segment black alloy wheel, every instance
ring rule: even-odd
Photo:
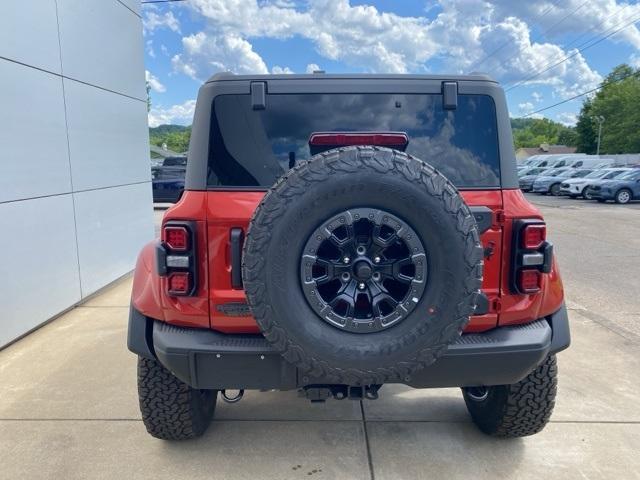
[[[425,288],[427,277],[427,256],[423,245],[415,231],[405,222],[396,216],[384,210],[367,208],[355,208],[341,212],[322,224],[312,233],[303,250],[300,272],[303,292],[310,305],[322,319],[334,326],[346,331],[363,333],[380,331],[400,322],[413,311]]]

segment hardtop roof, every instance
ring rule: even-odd
[[[257,81],[280,80],[360,80],[414,80],[437,81],[451,81],[462,82],[466,81],[499,83],[488,75],[483,73],[474,73],[466,75],[447,75],[443,74],[435,75],[405,74],[328,74],[324,73],[302,74],[267,74],[245,75],[237,75],[230,72],[221,72],[215,74],[207,80],[207,83],[226,81]]]

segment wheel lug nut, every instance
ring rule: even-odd
[[[376,262],[376,264],[379,263],[380,263],[381,259],[379,256],[375,256],[373,260],[375,264]]]
[[[365,283],[359,283],[358,287],[360,290],[364,290],[366,286]]]

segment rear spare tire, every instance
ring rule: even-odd
[[[255,212],[250,224],[243,254],[243,282],[250,308],[267,340],[310,378],[332,383],[375,384],[396,380],[409,381],[413,372],[434,362],[459,335],[474,311],[482,277],[482,250],[475,220],[456,188],[430,165],[399,151],[375,147],[347,147],[322,153],[292,169],[270,189]]]

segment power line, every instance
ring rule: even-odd
[[[640,16],[634,19],[623,26],[604,36],[587,46],[578,49],[573,53],[567,56],[561,60],[528,77],[519,81],[504,91],[507,92],[529,81],[538,77],[542,74],[558,66],[588,49],[598,44],[629,26],[634,24],[640,20]]]
[[[617,83],[635,75],[640,75],[640,71],[635,71],[616,79],[609,82],[603,82],[598,86],[594,88],[576,95],[572,97],[543,108],[537,110],[517,118],[526,118],[530,116],[553,108],[594,92],[600,89],[615,83]]]
[[[579,40],[589,33],[595,31],[608,20],[613,17],[616,17],[622,14],[625,10],[632,5],[628,5],[620,10],[606,17],[595,26],[584,32],[570,42],[561,47],[562,51],[554,56],[551,60],[540,68],[544,68],[548,66],[554,61],[564,55],[566,50],[573,45]],[[575,47],[579,49],[596,39],[601,35],[606,33],[620,24],[619,22],[604,30]],[[508,82],[502,86],[505,88],[511,83],[515,89],[515,82]],[[519,83],[523,80],[517,80],[516,83]]]

